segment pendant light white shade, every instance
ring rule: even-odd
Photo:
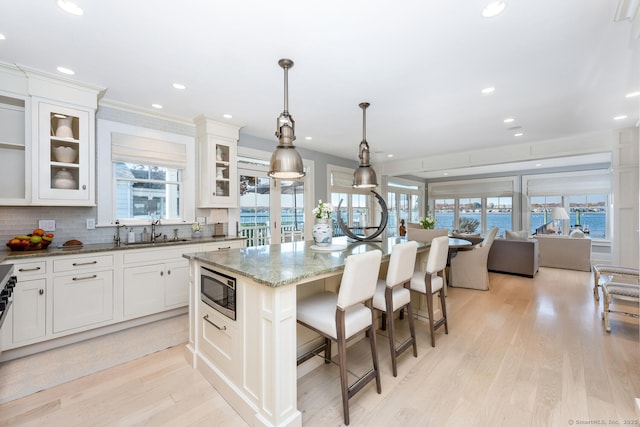
[[[280,59],[278,63],[284,70],[285,81],[284,82],[284,110],[277,119],[277,129],[275,134],[278,138],[279,142],[274,152],[271,157],[268,175],[273,178],[278,179],[294,179],[303,177],[305,175],[303,162],[301,156],[295,149],[293,142],[296,139],[295,134],[295,122],[288,112],[288,69],[294,65],[293,61],[289,59]]]

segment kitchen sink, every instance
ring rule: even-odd
[[[161,245],[174,243],[179,242],[186,242],[190,240],[188,239],[171,239],[163,240],[165,239],[160,239],[153,242],[149,241],[131,242],[132,243],[126,242],[124,242],[124,245],[127,246],[150,245]]]

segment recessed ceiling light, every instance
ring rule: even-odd
[[[388,159],[389,158],[393,158],[394,156],[394,154],[387,154]]]
[[[534,165],[536,166],[534,167],[540,167],[543,165],[539,163],[538,163]]]
[[[503,12],[507,4],[503,1],[494,1],[483,8],[482,15],[484,17],[488,18],[496,16]]]
[[[515,118],[507,118],[502,122],[507,123],[511,123],[515,121]]]
[[[153,105],[152,103],[152,107],[157,109],[161,109],[164,107],[160,104],[158,104],[154,103]]]
[[[450,175],[446,172],[442,174],[445,176],[446,176]]]
[[[312,137],[311,136],[307,136],[306,135],[305,140],[312,140]]]
[[[625,115],[620,115],[615,117],[614,116],[613,120],[623,120],[627,118],[629,116]]]
[[[523,133],[519,132],[520,133],[515,133],[514,135],[515,137],[519,137],[524,135]]]
[[[625,96],[626,98],[630,98],[640,96],[640,91],[638,91],[630,93]]]
[[[185,90],[186,88],[187,87],[183,84],[177,83],[173,83],[172,87],[173,86],[176,89],[181,90]]]
[[[231,119],[233,116],[230,114],[223,114],[223,117],[227,119]]]
[[[58,71],[64,74],[70,75],[74,75],[75,73],[74,71],[68,68],[63,67],[59,66],[58,68],[57,66],[57,71]]]
[[[0,40],[4,40],[7,38],[2,34],[0,32]]]
[[[57,3],[60,8],[69,13],[78,16],[84,15],[84,11],[78,6],[74,3],[68,0],[58,0]]]
[[[481,90],[482,95],[483,94],[489,94],[494,92],[495,91],[495,87],[488,87]]]

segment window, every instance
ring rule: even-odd
[[[128,219],[148,219],[152,217],[156,219],[180,219],[180,206],[181,170],[177,169],[151,165],[120,162],[113,162],[113,175],[115,179],[115,202],[116,218],[123,220]]]
[[[563,224],[563,233],[568,233],[570,229],[578,227],[587,232],[591,238],[606,239],[609,235],[608,226],[610,183],[610,173],[607,169],[586,171],[539,175],[533,175],[523,176],[523,183],[529,202],[529,229],[532,233],[542,225],[552,221],[550,214],[553,207],[563,207],[568,213],[570,218],[567,224]]]
[[[484,234],[494,227],[498,227],[498,234],[503,235],[505,230],[513,230],[515,219],[513,209],[513,196],[517,181],[516,177],[498,178],[478,179],[471,181],[454,181],[430,183],[429,187],[430,204],[433,208],[434,216],[437,220],[436,228],[445,228],[453,232],[457,231]]]
[[[424,184],[399,178],[393,177],[388,181],[387,204],[389,217],[387,228],[388,226],[387,234],[391,237],[399,235],[400,220],[405,220],[405,225],[409,222],[417,223],[424,215],[422,203],[424,191]]]
[[[192,136],[181,135],[134,126],[102,119],[97,120],[97,225],[111,225],[117,219],[129,225],[149,224],[151,217],[163,220],[163,224],[176,224],[189,223],[195,220],[196,192],[195,141]]]

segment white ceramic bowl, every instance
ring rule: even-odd
[[[56,161],[66,163],[72,163],[76,161],[78,154],[77,149],[70,147],[62,146],[53,148],[54,157]]]
[[[76,189],[77,185],[75,180],[72,175],[69,171],[63,169],[63,170],[57,172],[52,181],[53,188],[60,189]]]

